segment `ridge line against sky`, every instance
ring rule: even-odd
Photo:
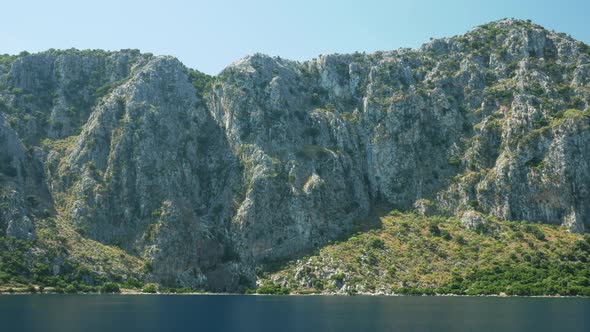
[[[3,18],[0,22],[1,53],[16,54],[22,51],[37,52],[49,49],[95,49],[116,50],[133,48],[159,55],[171,55],[177,57],[187,66],[211,74],[216,74],[231,63],[250,54],[261,53],[299,61],[312,59],[320,54],[366,52],[404,48],[417,48],[431,38],[442,38],[466,33],[479,25],[504,18],[529,19],[547,29],[565,33],[580,41],[590,44],[590,32],[587,15],[590,10],[590,1],[575,0],[550,1],[546,0],[498,1],[462,0],[443,1],[429,0],[403,1],[369,0],[361,1],[335,1],[307,0],[291,1],[275,0],[233,1],[143,0],[120,1],[110,0],[88,3],[77,0],[33,1],[21,0],[3,4]]]

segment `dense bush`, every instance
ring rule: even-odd
[[[441,231],[437,224],[430,224],[429,227],[429,232],[434,236],[439,236],[441,235]]]
[[[262,285],[255,291],[259,294],[274,295],[287,295],[291,292],[288,288],[281,286],[271,282],[268,283]]]
[[[370,248],[379,249],[384,249],[385,245],[384,241],[382,239],[376,238],[370,238],[368,243]]]
[[[582,262],[590,257],[590,245],[586,246],[587,242],[579,240],[563,258],[579,260],[563,260],[557,261],[544,259],[541,253],[534,255],[525,254],[522,261],[517,261],[516,263],[504,262],[472,272],[465,278],[454,279],[437,290],[438,293],[449,293],[474,295],[483,294],[498,294],[503,292],[509,295],[579,295],[590,296],[590,266]]]
[[[525,227],[525,231],[530,233],[534,236],[539,240],[545,240],[545,234],[537,227],[533,225],[527,224]]]
[[[78,289],[72,284],[68,285],[65,289],[65,292],[71,294],[77,293],[78,291]]]
[[[123,288],[138,289],[142,289],[140,288],[144,287],[144,283],[141,281],[135,278],[131,277],[132,278],[127,279],[125,283],[121,285]]]
[[[32,244],[31,242],[19,240],[7,237],[0,237],[0,282],[7,282],[10,280],[16,281],[15,278],[22,277],[27,278],[31,276],[30,259],[27,254],[31,250]]]
[[[149,293],[153,294],[157,293],[157,285],[156,285],[152,283],[149,283],[145,285],[142,290],[143,293]]]
[[[191,83],[195,88],[198,95],[202,96],[210,89],[214,79],[213,77],[198,71],[189,69],[188,76]]]
[[[464,237],[462,235],[458,235],[460,236],[455,237],[455,242],[458,244],[464,246],[462,245],[466,245],[468,244]]]
[[[120,293],[120,289],[118,284],[113,282],[108,282],[104,284],[101,289],[101,293]]]

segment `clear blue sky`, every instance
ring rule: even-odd
[[[2,14],[0,18],[0,53],[17,53],[23,50],[35,52],[53,48],[104,49],[111,50],[134,48],[160,55],[167,54],[176,56],[188,66],[214,75],[232,62],[254,52],[260,52],[296,60],[310,59],[320,54],[361,51],[390,50],[402,47],[417,47],[432,37],[445,37],[463,33],[480,24],[506,17],[529,19],[550,29],[570,34],[575,38],[590,44],[590,0],[563,0],[557,1],[535,0],[415,0],[397,1],[393,0],[331,1],[314,0],[188,1],[177,0],[155,1],[97,0],[93,1],[75,0],[49,0],[41,1],[13,0],[2,4]]]

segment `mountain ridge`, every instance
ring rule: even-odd
[[[457,217],[473,231],[486,224],[486,217],[549,223],[583,234],[590,226],[589,194],[590,154],[588,147],[590,119],[590,48],[585,44],[526,21],[502,20],[483,25],[463,35],[429,41],[419,48],[367,54],[326,55],[302,63],[256,54],[237,61],[213,77],[192,70],[173,57],[142,54],[132,49],[119,52],[66,50],[0,58],[0,144],[3,148],[0,229],[6,236],[60,246],[59,241],[69,242],[70,252],[92,240],[101,250],[119,253],[119,259],[137,262],[125,277],[87,261],[93,255],[75,256],[68,252],[36,257],[53,271],[43,278],[57,277],[64,261],[84,266],[87,281],[134,277],[173,286],[229,291],[254,287],[256,266],[264,268],[266,262],[284,259],[327,243],[353,227],[354,221],[368,216],[372,207],[382,204],[431,216]]]

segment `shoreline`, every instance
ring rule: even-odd
[[[312,297],[316,296],[335,297],[471,297],[475,298],[482,297],[507,298],[553,298],[557,299],[562,298],[579,298],[590,299],[590,296],[576,295],[512,295],[500,294],[478,295],[441,294],[430,295],[428,294],[388,294],[360,293],[352,295],[347,294],[331,293],[303,294],[285,294],[281,295],[275,294],[254,294],[232,293],[193,292],[185,293],[145,293],[138,291],[125,289],[118,293],[90,293],[78,292],[76,293],[42,292],[18,291],[16,290],[12,292],[0,291],[0,296],[40,295],[61,295],[65,296],[74,295],[96,295],[119,296],[210,296],[250,296],[273,297],[281,296],[282,297]]]

